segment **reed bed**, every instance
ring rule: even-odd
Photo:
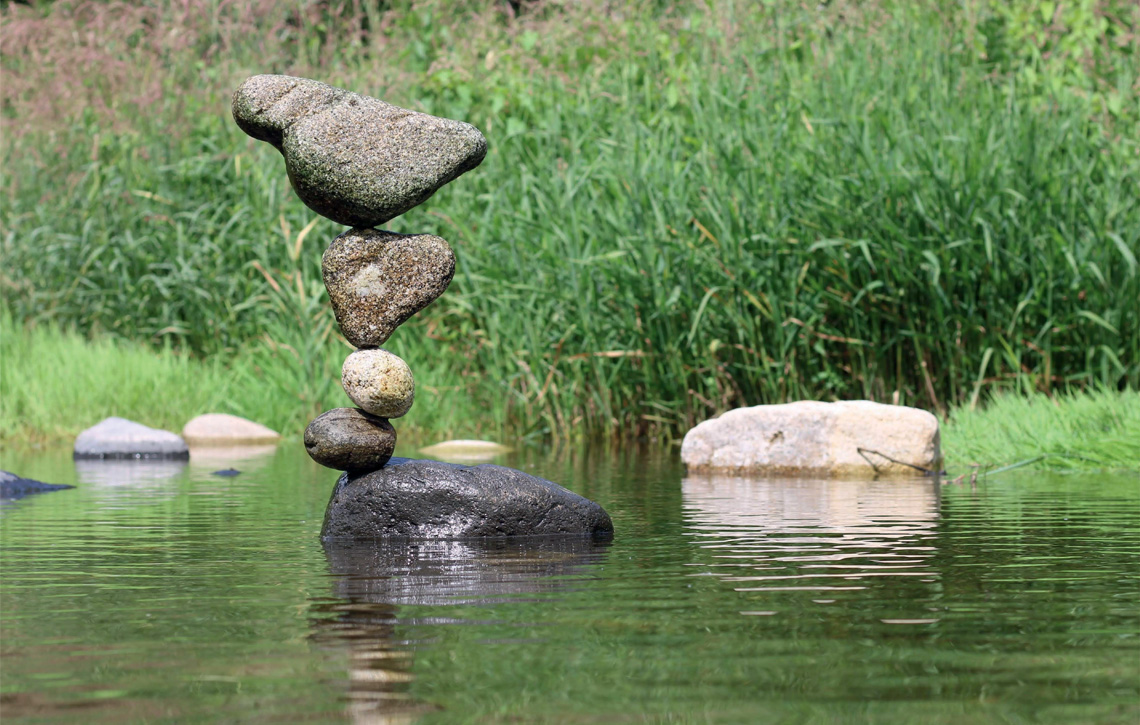
[[[310,213],[292,194],[276,151],[245,138],[228,117],[228,94],[248,73],[281,72],[318,77],[413,108],[474,122],[489,138],[485,164],[388,226],[393,230],[437,233],[455,246],[459,269],[448,293],[393,336],[389,347],[411,363],[422,386],[413,415],[454,433],[506,428],[523,437],[595,435],[670,437],[698,420],[739,405],[800,399],[868,398],[946,410],[983,402],[993,394],[1140,388],[1140,150],[1136,102],[1137,55],[1126,47],[1089,87],[1030,83],[1024,62],[977,51],[986,18],[945,16],[937,5],[746,3],[671,6],[580,3],[509,5],[323,3],[286,11],[274,5],[65,3],[6,13],[2,44],[6,81],[3,99],[5,204],[0,212],[0,295],[18,324],[60,323],[88,333],[117,335],[226,364],[257,350],[289,361],[258,387],[308,411],[335,398],[336,370],[344,353],[320,279],[319,255],[341,228]],[[83,18],[91,31],[68,79],[62,37]]]

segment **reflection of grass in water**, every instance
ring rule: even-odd
[[[1040,394],[1029,397],[1010,395],[996,396],[984,409],[972,410],[964,408],[953,411],[945,425],[943,436],[943,450],[949,470],[957,474],[970,463],[1005,465],[1036,459],[1035,464],[1061,469],[1138,468],[1140,464],[1140,393],[1132,391],[1123,392],[1098,391],[1048,397]]]
[[[33,124],[17,109],[3,156],[9,202],[0,206],[4,259],[0,291],[18,319],[54,319],[141,340],[170,339],[188,349],[237,361],[262,344],[277,351],[250,364],[254,381],[279,386],[277,425],[339,393],[329,384],[342,356],[319,277],[319,251],[343,228],[315,217],[289,192],[279,153],[242,135],[226,114],[228,92],[250,71],[276,69],[312,75],[482,127],[491,144],[484,164],[389,226],[395,231],[437,232],[455,246],[459,270],[448,294],[394,335],[393,345],[425,383],[453,392],[449,402],[533,434],[673,432],[731,406],[792,399],[892,398],[938,410],[1002,388],[1050,389],[1065,384],[1140,385],[1140,330],[1131,311],[1139,294],[1135,144],[1075,94],[1058,93],[1047,102],[1000,78],[970,50],[971,18],[927,14],[849,15],[855,9],[809,11],[816,3],[723,3],[712,12],[681,4],[681,20],[569,2],[517,20],[430,5],[340,36],[299,16],[269,28],[233,25],[240,3],[169,19],[159,11],[105,37],[59,10],[37,28],[54,41],[51,59],[21,53],[17,41],[5,59],[12,103],[59,102]],[[1131,88],[1137,57],[1121,52],[1114,87]],[[129,104],[146,84],[157,84],[143,113]],[[438,412],[418,408],[412,419],[442,426]],[[67,51],[85,54],[73,64],[59,62]],[[103,49],[115,62],[88,62]]]

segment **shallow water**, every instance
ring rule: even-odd
[[[27,497],[0,507],[0,714],[6,722],[354,722],[358,723],[547,722],[1136,722],[1140,717],[1140,481],[1136,474],[1084,475],[1009,474],[970,486],[907,482],[750,481],[728,477],[685,477],[675,457],[582,451],[556,457],[525,453],[498,461],[546,476],[604,504],[616,523],[615,541],[457,542],[322,548],[317,536],[335,474],[311,463],[295,441],[274,454],[245,460],[197,459],[188,464],[73,462],[67,450],[2,452],[0,468],[78,489]],[[232,479],[210,475],[231,465],[244,473]]]

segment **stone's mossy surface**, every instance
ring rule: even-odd
[[[249,136],[271,143],[282,151],[291,183],[303,202],[318,213],[339,223],[356,227],[375,227],[426,201],[436,190],[481,163],[486,153],[486,139],[473,125],[416,112],[311,80],[277,75],[258,75],[245,80],[233,95],[233,114],[236,122]]]
[[[348,341],[358,348],[377,347],[386,341],[397,327],[440,296],[451,282],[455,268],[455,258],[447,242],[433,235],[404,235],[370,229],[353,229],[337,237],[324,254],[322,261],[323,279],[340,328]]]
[[[396,442],[396,433],[393,427],[386,419],[373,416],[361,410],[353,408],[338,408],[323,413],[311,422],[305,431],[304,440],[306,450],[312,459],[321,465],[338,470],[354,472],[366,472],[376,470],[384,466],[392,456]]]
[[[189,459],[189,449],[181,437],[169,431],[154,429],[133,421],[112,416],[80,433],[75,442],[74,458],[160,458]]]
[[[733,410],[698,425],[686,434],[681,449],[682,460],[690,470],[734,472],[770,475],[848,476],[865,477],[881,475],[916,476],[922,474],[914,466],[937,472],[941,464],[939,423],[932,414],[918,409],[863,401],[834,402],[802,401],[783,405],[764,405]]]
[[[182,437],[189,446],[225,446],[267,444],[276,443],[281,438],[280,434],[259,423],[234,415],[218,413],[211,413],[197,416],[187,423],[182,430]]]
[[[400,358],[384,349],[366,349],[356,351],[347,357],[342,367],[342,386],[350,399],[363,410],[375,416],[392,419],[404,416],[410,409],[414,401],[414,381],[410,367]]]
[[[601,506],[549,481],[512,469],[494,465],[464,466],[433,461],[393,458],[384,468],[364,475],[343,474],[337,483],[327,508],[322,533],[322,539],[375,539],[393,537],[440,539],[487,537],[575,535],[605,538],[613,536],[613,522]]]

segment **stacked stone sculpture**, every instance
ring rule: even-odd
[[[486,154],[486,140],[474,126],[399,108],[384,102],[310,80],[277,75],[257,75],[242,83],[233,98],[233,117],[241,129],[254,138],[269,142],[282,152],[292,186],[305,204],[328,219],[353,227],[333,241],[322,258],[322,274],[336,318],[345,338],[358,349],[347,357],[342,368],[342,386],[357,407],[331,410],[314,419],[305,432],[305,446],[311,457],[322,465],[356,474],[380,469],[391,458],[397,436],[390,420],[407,414],[414,401],[414,379],[405,361],[380,347],[397,327],[440,296],[453,278],[456,261],[447,242],[436,236],[395,234],[373,228],[422,203],[442,186],[479,164]]]
[[[602,507],[548,481],[498,466],[462,467],[428,461],[391,460],[397,437],[390,421],[408,413],[414,402],[413,372],[402,359],[381,347],[399,326],[443,294],[453,277],[456,261],[447,241],[429,234],[397,234],[375,228],[429,199],[439,188],[479,165],[488,150],[485,138],[473,125],[409,110],[312,80],[276,75],[256,75],[243,82],[233,96],[233,119],[252,138],[270,143],[282,153],[291,184],[301,200],[315,212],[351,228],[333,241],[322,257],[322,275],[340,330],[356,350],[343,362],[342,387],[357,408],[337,408],[313,419],[305,433],[306,450],[317,463],[343,471],[326,514],[324,537],[372,538],[393,535],[428,537],[498,536],[573,533],[612,534],[612,523]]]

